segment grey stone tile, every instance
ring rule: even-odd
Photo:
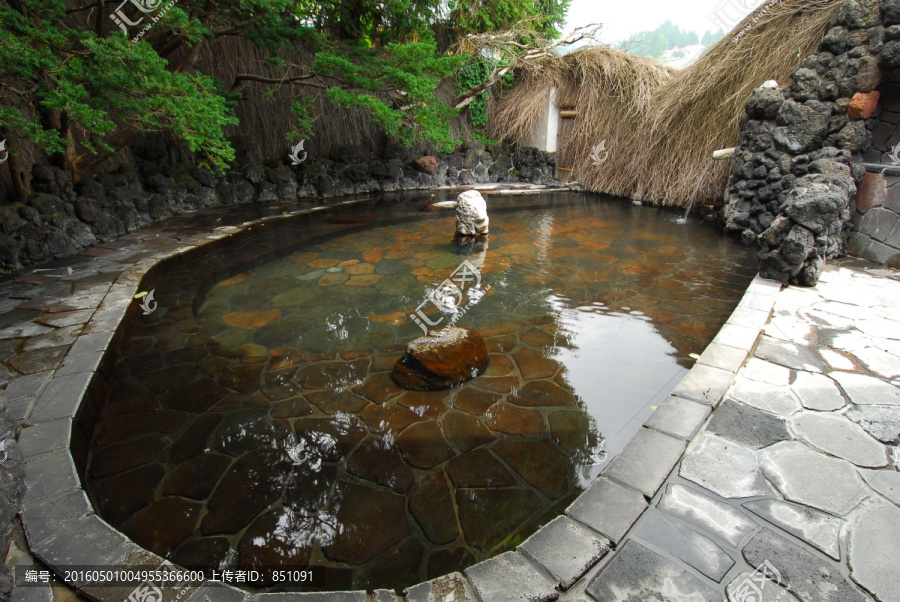
[[[718,344],[733,347],[744,350],[750,350],[756,341],[759,335],[759,329],[749,328],[732,324],[725,324],[714,339],[712,344]]]
[[[103,332],[111,332],[116,330],[124,315],[124,308],[113,307],[115,308],[99,310],[93,315],[90,321],[85,328],[84,332],[87,334],[93,334]]]
[[[685,449],[685,441],[642,427],[625,447],[603,471],[603,475],[638,490],[648,497],[653,497],[677,463]]]
[[[70,440],[72,424],[72,419],[61,419],[55,421],[42,423],[26,427],[21,430],[18,440],[20,447],[28,459],[53,450],[68,449]]]
[[[776,297],[774,291],[756,290],[748,290],[742,298],[739,304],[740,308],[752,310],[766,314],[770,313],[775,303]],[[765,320],[757,327],[761,328],[765,324]]]
[[[900,377],[900,357],[879,348],[870,347],[854,351],[854,355],[858,358],[865,368],[869,370],[873,375],[886,379],[891,379]]]
[[[641,495],[625,488],[604,478],[598,478],[566,511],[566,515],[583,523],[607,537],[614,543],[618,543],[637,519],[647,507],[647,503]]]
[[[678,385],[672,393],[676,396],[701,402],[711,406],[717,405],[730,385],[734,377],[733,373],[713,367],[702,365],[695,365],[692,369]]]
[[[864,509],[856,518],[849,535],[849,562],[853,579],[880,600],[897,600],[900,595],[897,585],[897,576],[900,572],[900,557],[897,553],[897,543],[900,539],[900,508],[886,503],[878,503]]]
[[[258,594],[251,599],[255,602],[291,602],[295,600],[303,602],[369,602],[365,592],[360,591],[358,592],[331,592],[275,593]]]
[[[861,469],[859,472],[870,487],[900,507],[900,472],[891,469],[875,470]]]
[[[0,408],[4,408],[12,420],[13,420],[18,424],[23,424],[27,419],[30,413],[33,402],[32,398],[25,398],[10,403],[0,402]]]
[[[42,324],[59,328],[86,323],[90,318],[94,310],[79,310],[77,311],[47,314],[42,316],[38,321]]]
[[[829,454],[849,461],[858,466],[870,468],[880,468],[889,464],[885,447],[870,436],[856,423],[838,414],[804,411],[794,416],[790,423],[794,433],[813,447]]]
[[[67,327],[54,330],[46,334],[37,337],[31,338],[23,344],[22,350],[26,352],[41,349],[66,345],[71,345],[75,340],[83,327],[81,324]]]
[[[390,590],[376,590],[373,594],[373,602],[402,602],[404,599],[399,597]],[[473,599],[472,602],[478,602]]]
[[[44,422],[56,420],[61,418],[74,417],[92,377],[92,373],[79,373],[81,374],[70,375],[53,378],[38,400],[31,415],[31,419],[35,422]]]
[[[697,361],[698,364],[709,366],[732,372],[737,372],[747,358],[748,351],[722,345],[712,344],[705,349],[703,353]]]
[[[707,405],[676,397],[670,396],[657,408],[646,422],[645,426],[685,440],[691,439],[697,432],[711,412],[711,408]]]
[[[94,372],[98,369],[105,352],[100,351],[98,352],[93,352],[70,354],[65,357],[62,366],[56,370],[56,376],[62,376],[87,372]]]
[[[10,382],[6,390],[2,394],[2,398],[7,401],[11,401],[25,397],[31,397],[42,391],[44,387],[48,384],[53,374],[53,371],[42,372],[18,377]]]
[[[836,380],[847,395],[851,402],[858,405],[900,405],[900,388],[878,379],[867,375],[841,372],[833,372],[829,375]]]
[[[629,540],[617,554],[610,563],[587,587],[587,593],[600,602],[620,602],[624,600],[688,600],[700,602],[722,602],[722,596],[676,563],[653,552],[633,540]]]
[[[825,411],[831,411],[839,409],[846,405],[846,401],[836,383],[828,376],[800,371],[796,373],[796,378],[791,388],[800,400],[803,407],[814,410]]]
[[[453,573],[415,586],[404,591],[407,602],[441,602],[445,600],[456,600],[460,602],[478,602],[478,599],[474,593],[471,586],[461,573]]]
[[[29,543],[33,548],[58,535],[67,525],[71,528],[76,521],[92,511],[91,505],[83,491],[79,489],[72,489],[34,502],[26,501],[22,511],[23,524]]]
[[[673,483],[667,486],[666,492],[660,500],[657,507],[668,514],[675,516],[700,528],[707,532],[719,537],[733,547],[737,548],[748,535],[757,529],[758,525],[733,506],[719,501],[687,486]]]
[[[250,594],[241,590],[219,583],[206,582],[201,586],[188,598],[188,602],[227,602],[243,602],[250,599]]]
[[[11,597],[9,598],[10,602],[53,602],[54,598],[53,588],[48,584],[42,584],[38,586],[19,586],[14,588]]]
[[[630,537],[638,538],[649,544],[674,556],[719,583],[735,563],[734,559],[710,539],[682,524],[677,524],[675,520],[656,510],[652,509],[644,515],[631,532]]]
[[[743,445],[752,449],[760,449],[781,441],[788,440],[792,438],[787,428],[785,421],[751,406],[732,400],[726,400],[715,412],[707,427],[707,431]]]
[[[726,587],[727,600],[751,600],[755,602],[801,602],[780,584],[766,580],[761,583],[765,578],[758,573],[746,571],[738,574]]]
[[[679,472],[680,476],[700,485],[724,498],[744,498],[767,495],[773,492],[763,477],[758,467],[757,452],[733,442],[721,438],[711,433],[704,432],[694,440],[681,462]]]
[[[464,571],[477,594],[482,600],[544,602],[558,599],[559,595],[554,582],[520,555],[512,552],[507,552],[471,567]]]
[[[785,341],[763,336],[760,340],[754,355],[762,359],[793,369],[811,372],[825,372],[826,368],[821,359],[810,349]]]
[[[757,332],[763,328],[769,319],[771,307],[773,303],[770,299],[766,304],[769,308],[764,310],[758,308],[758,302],[755,306],[745,305],[740,305],[732,314],[727,321],[727,325],[736,326],[757,331]],[[749,350],[748,346],[743,348]]]
[[[106,331],[104,332],[98,332],[83,334],[75,342],[70,350],[70,354],[76,354],[103,351],[107,348],[114,335],[114,331]]]
[[[80,486],[80,481],[70,454],[68,450],[57,450],[33,458],[28,461],[25,468],[25,476],[27,488],[24,502],[26,506],[31,503],[68,491]]]
[[[517,548],[535,560],[556,578],[561,589],[566,590],[576,583],[583,575],[610,551],[610,542],[583,526],[564,516],[555,519],[543,527]]]
[[[836,560],[840,560],[840,550],[839,539],[841,530],[844,524],[843,520],[801,505],[775,499],[767,499],[747,502],[742,506],[774,525],[779,527],[818,549]]]
[[[800,442],[793,441],[779,443],[760,452],[760,463],[767,478],[777,487],[784,497],[792,501],[841,516],[845,515],[867,497],[868,488],[861,480],[852,464],[812,450]]]
[[[770,529],[762,529],[744,548],[742,552],[745,559],[752,567],[759,567],[766,561],[773,565],[789,588],[799,599],[820,602],[863,602],[867,600],[842,574],[841,567],[836,563],[819,558],[778,536]]]
[[[27,338],[38,336],[52,331],[52,328],[31,322],[27,322],[0,329],[0,339]]]
[[[802,408],[801,403],[788,387],[777,386],[755,381],[739,376],[730,392],[729,396],[739,401],[777,416],[787,418],[791,416]]]

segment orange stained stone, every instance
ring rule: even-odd
[[[234,312],[226,314],[222,317],[223,321],[230,326],[247,330],[253,330],[274,322],[280,317],[280,310],[276,309],[254,312]]]
[[[540,410],[521,408],[502,402],[494,405],[485,416],[487,425],[491,430],[511,435],[530,436],[541,436],[549,433]]]
[[[430,268],[426,267],[419,267],[412,270],[412,275],[419,276],[429,276],[433,274],[433,272]]]
[[[553,224],[552,231],[557,234],[562,234],[571,232],[575,231],[576,228],[572,226],[564,224]]]
[[[337,273],[327,273],[322,276],[318,281],[318,285],[325,287],[343,283],[347,281],[349,277],[346,273],[341,272]]]
[[[592,249],[597,250],[605,250],[610,247],[610,243],[603,243],[591,241],[586,241],[582,243],[582,246]]]
[[[398,325],[406,321],[408,312],[404,311],[400,311],[389,314],[377,314],[373,312],[368,315],[367,319],[373,322],[388,324],[393,325]]]
[[[682,251],[678,246],[674,245],[664,245],[657,248],[657,253],[661,255],[667,255],[671,254],[673,255],[678,254]]]
[[[652,276],[665,273],[669,269],[665,266],[658,266],[643,264],[637,264],[639,265],[634,265],[623,270],[624,273],[631,275],[643,275]]]
[[[364,252],[362,256],[363,260],[370,263],[377,263],[381,261],[384,257],[384,250],[379,248],[374,249],[370,249]]]
[[[369,404],[358,414],[368,426],[371,432],[379,434],[393,433],[398,434],[412,423],[424,419],[400,404],[385,405]]]
[[[591,225],[595,228],[614,228],[619,226],[618,222],[607,220],[590,220]]]
[[[338,267],[346,267],[355,265],[360,263],[358,259],[353,259],[349,260],[343,261],[338,264]]]
[[[299,252],[291,255],[289,257],[290,260],[300,264],[305,264],[318,258],[320,253],[314,252]]]
[[[436,257],[440,255],[440,253],[435,251],[428,251],[424,252],[414,253],[415,258],[426,260]]]
[[[375,270],[375,266],[370,263],[358,263],[346,267],[345,272],[349,275],[353,276],[362,275],[367,275],[372,274]]]
[[[246,280],[254,275],[253,273],[243,273],[245,274],[240,274],[226,280],[219,282],[217,286],[230,286],[242,282]]]
[[[385,259],[404,259],[412,256],[412,250],[408,247],[405,246],[391,245],[385,254]]]
[[[340,260],[323,258],[311,261],[307,263],[308,266],[315,269],[321,269],[333,267],[337,265]]]
[[[378,274],[369,274],[365,275],[353,276],[346,282],[346,286],[365,287],[374,285],[385,276]]]

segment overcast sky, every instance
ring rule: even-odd
[[[624,40],[634,33],[654,29],[668,19],[683,29],[695,31],[701,36],[705,31],[720,29],[711,16],[718,12],[729,22],[733,22],[735,16],[748,14],[755,8],[762,4],[762,0],[692,0],[686,1],[666,0],[573,0],[569,8],[567,28],[568,32],[576,27],[596,23],[604,24],[601,40],[609,45]]]

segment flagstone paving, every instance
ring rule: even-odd
[[[817,288],[799,289],[756,279],[735,313],[689,374],[620,454],[565,511],[513,551],[406,590],[405,599],[464,602],[520,600],[745,600],[854,601],[900,602],[896,578],[900,571],[900,381],[900,276],[849,262],[827,268]],[[396,357],[360,356],[354,351],[296,362],[273,355],[259,405],[280,421],[261,423],[255,419],[253,395],[241,392],[242,384],[261,376],[253,361],[235,362],[197,356],[192,361],[205,363],[195,372],[169,371],[160,358],[199,334],[194,329],[155,332],[156,347],[138,342],[128,351],[142,360],[122,384],[122,412],[108,414],[94,466],[102,473],[127,476],[107,499],[101,485],[96,496],[138,536],[178,513],[202,525],[200,534],[181,552],[187,558],[222,552],[222,532],[233,531],[243,518],[229,511],[238,500],[263,512],[246,531],[268,532],[285,522],[277,510],[265,512],[274,488],[298,511],[321,507],[321,493],[337,479],[325,470],[297,483],[265,484],[265,478],[278,479],[286,456],[249,443],[270,427],[328,434],[333,455],[366,448],[369,455],[385,451],[370,443],[384,430],[429,429],[437,411],[454,446],[473,454],[445,460],[446,450],[419,445],[416,437],[398,446],[397,466],[427,466],[446,461],[446,477],[428,480],[409,506],[456,508],[460,523],[423,520],[422,528],[435,540],[449,541],[481,514],[466,494],[485,480],[513,477],[527,495],[556,495],[558,484],[529,470],[536,458],[501,433],[529,428],[529,411],[543,415],[542,428],[580,429],[569,418],[529,408],[515,367],[550,386],[542,369],[523,349],[555,333],[538,319],[529,332],[492,332],[491,352],[499,358],[493,372],[448,411],[421,394],[404,393],[378,377],[342,397],[297,399],[297,391],[316,387],[317,371],[302,373],[305,362],[350,378],[363,368],[376,375],[385,373]],[[81,396],[135,290],[110,292],[110,283],[122,275],[121,256],[149,267],[152,253],[124,244],[120,255],[91,257],[91,275],[71,282],[69,265],[50,269],[76,294],[62,303],[18,289],[20,319],[38,318],[52,308],[53,320],[0,328],[0,352],[14,356],[4,341],[32,338],[13,365],[22,375],[8,385],[2,401],[15,418],[30,420],[17,441],[28,460],[28,488],[23,516],[30,543],[49,564],[161,563],[162,558],[141,550],[98,518],[78,485],[74,462],[56,438],[72,429],[70,399]],[[371,534],[396,563],[421,556],[421,547],[405,544],[402,470],[379,488],[365,487],[371,503],[338,509],[360,525],[376,522],[376,516],[395,516]],[[186,600],[399,600],[394,593],[251,594],[207,582]],[[347,534],[335,533],[328,550],[333,557],[364,563],[376,549],[361,550]],[[247,300],[232,299],[234,324],[261,326],[270,316],[258,315],[249,290]],[[159,244],[174,250],[198,244],[184,219],[177,234]],[[143,459],[174,433],[169,453],[178,470]],[[373,483],[384,477],[361,457],[348,470]],[[292,548],[258,550],[253,537],[244,537],[241,555],[292,554]],[[322,407],[360,413],[337,428]],[[146,507],[147,482],[172,496]],[[204,516],[199,504],[219,477],[236,485],[216,488]],[[383,258],[371,258],[388,274],[401,249],[389,249]],[[188,413],[216,405],[224,413],[186,421]],[[337,480],[341,494],[349,497],[360,482]],[[358,283],[378,287],[365,268],[356,268]],[[172,530],[159,544],[173,546],[186,535]],[[148,400],[159,397],[164,406],[146,417]],[[196,389],[171,390],[175,382],[206,383]],[[102,588],[85,590],[96,599],[112,599]],[[221,374],[228,377],[228,391],[210,380]],[[259,487],[247,487],[241,472],[253,474]],[[32,590],[18,599],[51,599]],[[474,462],[489,444],[491,461]],[[514,511],[523,501],[511,498],[502,506]],[[126,440],[134,448],[124,455],[115,453]],[[166,320],[185,322],[174,307]],[[480,516],[478,528],[486,533],[491,529]],[[468,432],[473,419],[486,428]],[[291,378],[279,377],[279,360]],[[57,354],[78,336],[67,355]]]

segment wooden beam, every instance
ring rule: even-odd
[[[578,111],[576,110],[561,110],[560,113],[560,117],[563,118],[574,118],[578,116]]]

